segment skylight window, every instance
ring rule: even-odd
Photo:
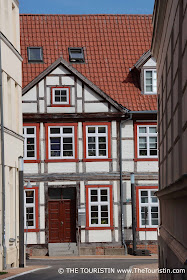
[[[85,61],[84,57],[84,53],[83,48],[70,48],[68,49],[69,53],[69,61],[72,62],[83,62]]]
[[[43,62],[43,54],[42,47],[28,47],[28,61],[31,62]]]

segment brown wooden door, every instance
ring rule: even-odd
[[[63,200],[49,201],[48,210],[49,208],[49,243],[55,243],[72,242],[76,242],[76,205],[75,200],[67,199]]]

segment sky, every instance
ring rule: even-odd
[[[20,6],[20,13],[43,14],[152,14],[154,4],[154,0],[19,0]]]

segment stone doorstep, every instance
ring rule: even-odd
[[[14,276],[24,272],[31,271],[35,269],[46,268],[49,266],[27,266],[23,268],[12,268],[5,271],[9,273],[2,275],[0,275],[0,279],[6,279],[6,278]]]

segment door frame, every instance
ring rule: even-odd
[[[48,192],[49,188],[54,188],[54,189],[58,188],[62,189],[67,188],[75,188],[75,198],[76,216],[76,244],[78,241],[78,206],[80,203],[80,186],[79,184],[65,185],[61,184],[63,185],[47,185],[47,188],[45,188],[45,226],[45,241],[47,245],[49,242],[49,214],[48,203],[51,201],[57,201],[57,200],[61,201],[63,199],[49,199],[49,197]]]

